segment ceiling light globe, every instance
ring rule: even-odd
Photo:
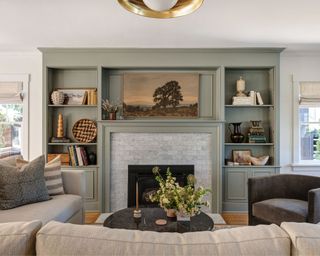
[[[178,1],[179,0],[143,0],[144,4],[149,8],[152,10],[160,12],[169,10],[173,7],[175,6]]]

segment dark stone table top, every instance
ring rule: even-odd
[[[202,212],[198,215],[191,217],[191,222],[177,222],[176,218],[167,218],[165,211],[161,208],[141,208],[142,216],[139,220],[133,217],[133,212],[134,208],[127,208],[118,211],[109,216],[104,222],[103,226],[111,228],[124,229],[128,229],[146,231],[169,232],[175,232],[182,233],[186,232],[207,231],[211,231],[214,226],[213,220],[206,214]],[[167,220],[167,224],[163,226],[160,226],[154,223],[158,219],[163,219]]]

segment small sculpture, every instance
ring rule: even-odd
[[[246,97],[248,96],[244,93],[245,89],[245,80],[242,79],[242,77],[241,75],[239,81],[238,79],[236,84],[237,92],[236,96],[239,97]]]
[[[64,137],[63,122],[63,117],[61,113],[60,112],[58,116],[57,131],[57,138],[62,138]]]
[[[65,97],[64,93],[60,91],[53,91],[51,95],[51,100],[54,105],[62,105],[64,103]]]

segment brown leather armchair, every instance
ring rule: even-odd
[[[281,174],[272,176],[249,178],[248,183],[248,205],[249,225],[266,224],[274,223],[278,225],[285,221],[288,222],[303,222],[316,223],[320,222],[320,177],[302,175]]]

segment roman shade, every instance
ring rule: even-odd
[[[320,106],[320,82],[301,82],[300,85],[300,91],[299,104],[301,105],[316,106]]]
[[[0,82],[0,104],[8,104],[21,103],[23,99],[23,83],[21,82]]]

